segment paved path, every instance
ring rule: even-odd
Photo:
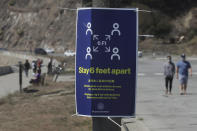
[[[5,76],[0,76],[0,98],[12,93],[13,93],[18,90],[19,92],[19,73],[11,73],[13,74],[3,75]],[[25,87],[29,85],[30,76],[29,78],[26,78],[24,72],[23,74],[23,83],[22,87]]]
[[[12,93],[16,92],[14,91],[19,91],[19,73],[17,72],[18,73],[14,73],[6,75],[0,76],[0,98]],[[24,88],[30,85],[29,82],[32,77],[33,79],[32,70],[29,71],[29,75],[28,79],[23,71],[23,83],[22,87]],[[66,81],[75,81],[75,76],[73,75],[63,75],[65,76],[60,75],[57,80],[57,82]],[[44,67],[42,67],[42,72],[46,72],[47,70],[46,66]]]
[[[161,74],[155,74],[158,73],[162,73],[163,69],[163,64],[165,59],[142,58],[143,59],[139,59],[139,72],[145,74],[138,77],[137,98],[136,112],[138,118],[141,118],[141,122],[145,127],[151,131],[193,131],[197,130],[197,101],[196,103],[197,97],[197,75],[194,73],[193,77],[189,79],[188,91],[188,95],[184,96],[180,96],[178,87],[179,83],[177,79],[174,79],[173,88],[172,93],[174,94],[168,96],[164,95],[165,93],[164,78]],[[193,71],[194,72],[197,72],[197,60],[193,58],[193,59],[189,58],[192,65]],[[127,124],[130,131],[136,131],[139,129],[135,129],[136,122]],[[177,62],[177,58],[174,60]],[[134,121],[132,118],[130,121]],[[140,130],[143,131],[145,130]]]
[[[62,75],[58,76],[57,82],[66,81],[74,82],[75,80],[75,76],[73,75]]]
[[[18,73],[7,74],[9,75],[0,76],[0,98],[7,95],[19,90],[19,73],[17,72]],[[25,61],[25,59],[29,59],[30,63],[33,60],[35,60],[39,58],[43,60],[43,66],[45,67],[42,67],[42,72],[46,72],[47,70],[46,65],[48,64],[49,58],[44,57],[40,56],[32,56],[28,54],[20,53],[6,52],[1,53],[0,55],[5,56],[9,56],[15,58],[19,58]],[[32,74],[32,70],[30,70],[29,74],[29,78],[26,78],[24,72],[23,73],[23,88],[28,86],[29,84],[30,86],[29,82],[31,78],[33,78]],[[55,60],[54,60],[57,66],[58,62]],[[16,64],[18,64],[17,62]]]
[[[137,116],[137,120],[129,118],[123,119],[127,126],[128,130],[122,129],[124,131],[183,131],[193,131],[197,130],[197,104],[196,100],[197,98],[197,86],[196,88],[197,80],[197,65],[197,59],[189,59],[192,65],[193,70],[194,74],[189,80],[188,91],[188,96],[180,96],[178,87],[179,83],[177,79],[174,79],[172,95],[166,96],[165,93],[164,79],[162,71],[163,71],[163,64],[165,61],[165,59],[145,58],[141,58],[143,59],[139,59],[138,78],[137,99],[136,112]],[[60,76],[58,81],[63,81],[67,80],[70,81],[74,81],[74,76]],[[178,58],[175,58],[175,64],[178,60]]]

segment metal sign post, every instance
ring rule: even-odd
[[[121,118],[117,118],[117,117],[111,119],[116,122],[116,124],[112,122],[112,121],[105,117],[94,117],[92,118],[93,122],[93,126],[91,127],[93,127],[92,131],[121,131],[121,126],[120,128],[121,122]]]

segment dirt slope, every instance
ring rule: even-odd
[[[52,0],[1,0],[0,3],[0,47],[10,48],[24,50],[32,50],[36,47],[50,48],[54,47],[58,51],[63,51],[67,49],[74,49],[75,39],[75,23],[76,11],[66,10],[60,10],[58,7],[76,8],[81,6],[80,0],[60,0],[56,1]],[[11,2],[13,1],[16,3]]]

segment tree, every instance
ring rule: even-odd
[[[82,0],[82,6],[85,7],[91,7],[92,5],[92,0]]]
[[[95,7],[110,7],[110,0],[92,0],[92,6]]]
[[[109,0],[110,2],[110,7],[113,8],[117,8],[121,7],[121,2],[122,4],[123,0]]]
[[[92,7],[90,6],[97,7],[106,7],[117,8],[122,7],[131,3],[133,0],[82,0],[82,3],[83,7]]]

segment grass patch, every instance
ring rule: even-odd
[[[68,75],[74,75],[75,73],[75,69],[69,69],[62,71],[61,74],[66,75],[70,74]]]
[[[18,29],[17,32],[18,36],[22,37],[24,34],[24,30],[20,29]]]
[[[14,6],[16,4],[16,0],[10,0],[8,4],[10,6]]]
[[[141,117],[138,117],[137,120],[142,121],[145,119]]]
[[[26,93],[21,93],[17,92],[13,94],[10,94],[6,97],[0,99],[0,110],[1,114],[0,121],[0,129],[2,130],[11,131],[15,130],[16,131],[45,131],[43,130],[50,131],[90,131],[92,127],[91,118],[81,117],[71,117],[75,112],[75,93],[74,82],[62,82],[58,83],[51,83],[46,86],[35,87],[31,86],[26,89]],[[32,92],[31,90],[37,90]]]

